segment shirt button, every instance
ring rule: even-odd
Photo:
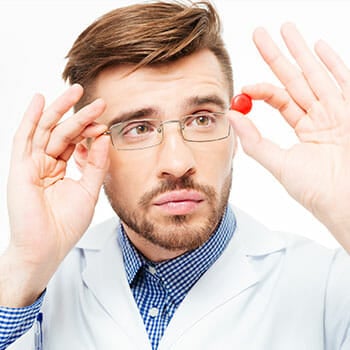
[[[148,269],[149,272],[153,275],[157,274],[156,273],[156,269],[152,266],[149,266]]]
[[[148,314],[149,314],[150,317],[154,317],[158,316],[159,312],[159,309],[155,307],[154,307],[150,309]]]

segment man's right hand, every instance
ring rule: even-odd
[[[73,85],[49,107],[44,111],[44,98],[40,95],[34,96],[14,137],[8,184],[8,205],[11,235],[9,246],[0,260],[0,306],[21,307],[31,304],[41,293],[63,259],[81,237],[91,222],[98,195],[108,167],[108,157],[109,137],[101,135],[106,130],[106,126],[94,122],[103,112],[106,104],[100,99],[96,100],[65,120],[59,123],[64,114],[76,104],[84,93],[81,85]],[[77,144],[88,136],[93,139],[86,164],[82,170],[82,177],[77,181],[65,177],[67,164]]]

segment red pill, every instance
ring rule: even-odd
[[[246,114],[250,112],[252,108],[252,100],[250,96],[246,94],[242,93],[235,96],[231,99],[231,109],[234,110],[235,110],[243,114]]]

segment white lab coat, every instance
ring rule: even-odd
[[[229,349],[252,350],[330,350],[350,350],[350,256],[343,251],[337,252],[331,251],[303,238],[270,231],[245,214],[235,209],[237,220],[237,230],[223,254],[190,291],[176,312],[159,344],[159,350],[222,350]],[[149,340],[126,278],[121,252],[116,237],[117,219],[112,219],[89,230],[76,247],[67,257],[48,286],[43,307],[43,333],[45,350],[150,350]],[[8,348],[19,350],[33,350],[33,329]]]

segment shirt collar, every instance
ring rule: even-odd
[[[162,282],[175,303],[179,304],[191,288],[218,258],[222,253],[232,237],[236,227],[236,220],[232,211],[228,206],[220,223],[208,241],[198,248],[173,259],[159,263],[153,263],[149,261],[138,252],[127,237],[121,224],[118,231],[118,240],[122,250],[127,278],[129,285],[131,285],[137,274],[140,269],[152,266],[156,269],[156,275]]]
[[[121,248],[123,257],[126,274],[129,285],[131,285],[133,281],[141,267],[145,264],[145,260],[143,257],[136,249],[128,238],[126,234],[122,225],[120,223],[117,234],[119,244]]]

